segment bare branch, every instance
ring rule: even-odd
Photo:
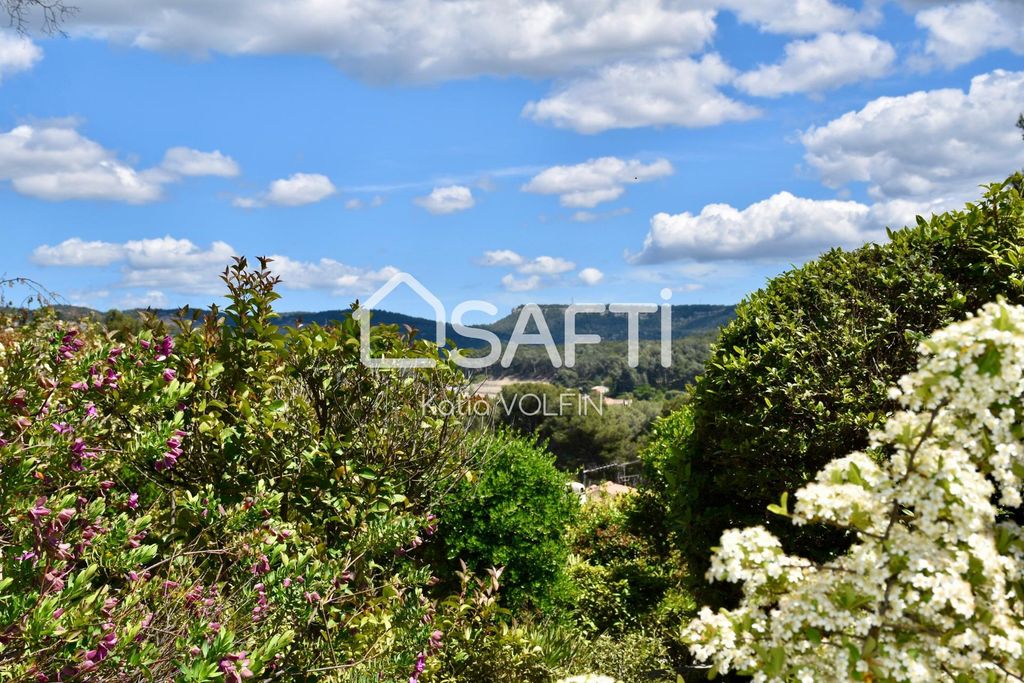
[[[66,35],[62,27],[67,20],[78,12],[78,6],[65,4],[64,0],[0,0],[0,10],[7,14],[8,20],[8,26],[25,36],[35,25],[46,35]]]

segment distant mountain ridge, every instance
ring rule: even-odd
[[[715,331],[735,316],[735,305],[686,304],[672,306],[672,339],[680,339],[687,336]],[[625,313],[577,313],[576,318],[576,334],[596,334],[606,341],[624,341],[627,337],[627,317]],[[295,326],[299,324],[317,324],[324,326],[347,319],[352,311],[339,309],[315,312],[301,311],[280,313],[276,324],[283,326]],[[384,310],[372,310],[372,323],[405,326],[418,330],[422,336],[432,335],[435,320]],[[560,346],[564,341],[564,316],[567,304],[541,304],[540,308],[554,340]],[[517,306],[506,316],[492,323],[471,325],[476,328],[491,331],[504,342],[510,338],[523,306]],[[657,340],[661,338],[660,314],[650,313],[639,316],[638,332],[641,340]],[[62,318],[74,319],[93,317],[103,318],[106,314],[92,309],[76,306],[55,306]],[[484,346],[486,342],[457,334],[449,322],[446,336],[460,347],[469,348]],[[148,309],[153,314],[168,322],[178,313],[177,309]],[[147,309],[131,309],[121,312],[127,314],[138,314]],[[527,334],[538,332],[533,322],[526,329]]]

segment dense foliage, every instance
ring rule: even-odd
[[[502,433],[486,443],[480,456],[483,466],[478,477],[461,480],[439,507],[438,542],[447,560],[454,564],[464,562],[470,569],[481,573],[490,567],[503,567],[502,581],[505,603],[511,606],[532,605],[550,607],[560,584],[564,583],[563,571],[569,550],[568,531],[579,510],[579,500],[567,489],[568,477],[554,467],[554,456],[536,444],[534,439]]]
[[[639,344],[638,367],[632,368],[628,365],[627,342],[612,341],[591,345],[582,345],[577,348],[574,367],[554,368],[545,349],[539,346],[521,346],[507,369],[497,363],[486,370],[489,376],[549,381],[562,386],[588,391],[595,386],[606,386],[615,395],[631,394],[641,387],[662,391],[681,391],[700,373],[708,354],[714,333],[703,332],[672,340],[672,363],[668,368],[661,366],[661,342],[641,340]]]
[[[496,423],[509,426],[539,439],[557,456],[558,465],[565,470],[574,471],[588,465],[631,461],[636,459],[648,428],[660,411],[660,403],[647,401],[633,401],[628,404],[604,405],[597,394],[582,396],[574,390],[539,382],[505,385],[492,411]]]
[[[358,331],[354,324],[280,331],[273,324],[274,281],[265,264],[251,271],[242,260],[225,273],[231,305],[202,319],[182,318],[178,336],[156,336],[148,328],[126,340],[93,326],[58,323],[44,312],[6,320],[0,340],[0,620],[0,677],[7,679],[70,680],[230,680],[277,675],[292,679],[404,678],[417,668],[417,653],[431,653],[431,614],[446,609],[429,590],[430,570],[416,554],[433,525],[432,506],[475,462],[466,434],[447,417],[420,413],[422,403],[451,394],[459,372],[445,363],[434,369],[404,373],[370,371],[358,362]],[[437,351],[383,326],[374,332],[374,352],[414,356],[434,355]]]
[[[756,523],[781,490],[794,490],[829,461],[866,444],[868,430],[880,425],[894,405],[886,390],[899,377],[913,368],[916,344],[924,336],[1003,294],[1012,302],[1024,302],[1024,201],[1020,198],[1024,178],[1018,175],[990,187],[983,201],[892,233],[890,242],[847,252],[836,250],[777,278],[737,308],[737,318],[724,329],[693,394],[694,434],[679,448],[675,462],[677,484],[673,512],[687,560],[701,575],[707,566],[707,550],[727,527]],[[822,557],[843,547],[842,535],[803,530],[798,534],[776,522],[772,528],[785,540],[797,537],[797,549]]]
[[[988,304],[977,316],[942,330],[921,344],[919,369],[901,379],[892,394],[902,409],[871,435],[870,450],[886,453],[881,464],[869,452],[857,451],[828,463],[809,484],[797,491],[794,511],[789,514],[785,498],[774,510],[800,524],[828,524],[848,529],[856,542],[836,559],[821,563],[785,553],[777,538],[761,527],[726,531],[714,555],[709,577],[742,583],[743,599],[737,610],[703,611],[685,635],[700,658],[711,660],[718,672],[739,671],[765,682],[850,679],[881,682],[1022,680],[1024,673],[1024,597],[1020,590],[1024,565],[1024,528],[1000,515],[1001,509],[1020,509],[1024,482],[1024,307]]]

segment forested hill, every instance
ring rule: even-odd
[[[735,305],[672,305],[672,338],[677,339],[696,334],[715,331],[734,317]],[[627,315],[623,313],[600,313],[576,314],[576,334],[597,334],[605,341],[627,341]],[[556,343],[561,344],[564,340],[564,316],[567,305],[541,305],[545,320]],[[659,313],[641,314],[639,320],[639,337],[643,340],[659,340],[661,336],[661,322]],[[516,307],[509,315],[485,327],[504,339],[508,339],[514,329],[522,307]],[[532,332],[536,329],[530,324],[526,332]]]
[[[734,305],[672,305],[672,338],[676,339],[715,331],[734,317]],[[596,334],[606,341],[625,341],[627,334],[627,314],[606,314],[580,313],[576,317],[577,334]],[[327,325],[347,318],[352,312],[346,309],[315,312],[285,312],[275,321],[282,326],[295,326],[301,323]],[[383,310],[373,310],[373,324],[395,324],[418,329],[423,336],[432,334],[434,320]],[[545,320],[556,343],[560,345],[564,342],[564,315],[567,305],[541,305]],[[119,315],[136,317],[140,310],[102,312],[75,306],[57,306],[61,316],[70,319],[80,319],[86,317],[98,317],[108,320]],[[506,316],[492,323],[474,326],[493,332],[504,342],[509,338],[514,329],[522,307],[517,307]],[[639,335],[641,340],[659,340],[661,335],[660,314],[644,314],[639,317]],[[446,335],[460,347],[469,348],[483,346],[485,342],[456,334],[449,323]],[[170,309],[153,309],[152,313],[169,322],[178,311]],[[532,323],[527,328],[528,334],[537,330]]]

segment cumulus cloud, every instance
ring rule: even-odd
[[[739,88],[755,96],[776,97],[785,94],[803,92],[818,93],[851,83],[880,77],[889,72],[896,57],[895,49],[888,43],[870,35],[859,33],[840,34],[824,33],[810,40],[792,42],[786,45],[784,59],[777,64],[761,66],[738,77],[735,83]]]
[[[279,205],[288,206],[296,206],[318,202],[336,193],[336,188],[328,177],[321,174],[297,173],[285,179],[279,179],[272,182],[266,197],[268,202]]]
[[[655,126],[707,127],[727,122],[747,120],[759,114],[756,108],[733,99],[722,93],[718,87],[732,82],[737,73],[716,54],[709,54],[697,61],[686,58],[639,63],[619,63],[601,68],[595,73],[570,80],[545,99],[529,103],[524,107],[523,115],[536,121],[592,135],[610,129]]]
[[[415,202],[429,212],[436,215],[443,214],[448,214],[469,209],[474,206],[475,202],[470,188],[458,185],[434,188],[429,195],[416,198]]]
[[[76,237],[68,239],[55,246],[41,245],[34,250],[31,256],[32,263],[44,266],[105,266],[124,259],[124,249],[122,245],[101,241],[86,241]]]
[[[714,9],[666,0],[605,0],[555,3],[545,0],[349,0],[337,2],[285,2],[281,0],[223,0],[183,4],[160,0],[136,0],[128,5],[117,0],[91,0],[88,12],[81,12],[68,23],[72,33],[108,38],[143,48],[201,53],[212,51],[233,55],[296,53],[321,55],[350,73],[372,81],[433,81],[489,75],[522,75],[544,77],[602,64],[609,60],[657,54],[676,55],[698,52],[715,33]]]
[[[240,175],[240,168],[234,160],[217,150],[209,153],[183,147],[173,147],[166,152],[161,167],[168,172],[182,176],[209,176],[234,177]]]
[[[491,251],[486,251],[480,261],[481,265],[492,267],[507,266],[518,266],[524,262],[523,257],[515,251],[509,250],[493,250]]]
[[[586,285],[590,286],[594,286],[600,283],[604,279],[604,274],[596,268],[588,267],[579,271],[578,276],[580,280]]]
[[[313,173],[296,173],[288,177],[272,181],[268,189],[260,195],[253,197],[237,197],[233,200],[233,204],[238,207],[247,209],[263,207],[269,205],[292,207],[317,203],[335,194],[337,190],[331,180],[325,175]]]
[[[915,23],[929,33],[924,50],[929,57],[948,67],[969,62],[989,51],[1001,49],[1008,49],[1018,54],[1024,54],[1024,4],[1017,0],[974,0],[970,2],[936,2],[927,0],[911,4],[923,8],[915,15]]]
[[[1020,145],[1019,130],[1014,127],[1024,99],[1024,72],[995,71],[974,77],[967,92],[955,88],[916,92],[905,96],[879,98],[820,127],[812,127],[801,135],[808,162],[828,185],[838,187],[851,182],[866,182],[870,196],[879,201],[900,200],[927,202],[936,207],[956,205],[977,194],[977,185],[999,179],[1024,164],[1024,146]]]
[[[400,270],[390,266],[375,270],[354,267],[330,258],[324,258],[311,262],[300,261],[281,255],[272,256],[271,270],[282,278],[282,283],[286,288],[304,290],[324,290],[336,294],[359,293],[370,293],[393,277]]]
[[[697,215],[686,212],[679,214],[658,213],[651,219],[650,229],[641,252],[629,258],[633,263],[656,263],[680,259],[704,260],[793,258],[812,255],[835,246],[859,246],[868,241],[885,238],[872,208],[855,201],[817,200],[797,197],[788,192],[781,192],[741,210],[727,204],[709,204]]]
[[[634,160],[625,160],[615,157],[602,157],[574,165],[553,166],[539,173],[522,187],[523,191],[542,194],[559,194],[561,206],[576,208],[591,208],[600,203],[616,199],[624,193],[624,185],[645,182],[671,175],[674,171],[671,163],[664,159],[659,159],[647,164]]]
[[[531,259],[511,250],[503,249],[487,251],[479,261],[480,265],[492,267],[504,267],[514,269],[515,273],[509,273],[502,277],[501,284],[506,290],[515,292],[535,290],[559,282],[562,275],[575,269],[575,263],[561,257],[542,255]],[[517,277],[518,274],[526,277]]]
[[[204,249],[189,240],[166,236],[161,238],[131,240],[120,243],[100,241],[87,241],[77,237],[68,239],[56,245],[41,245],[34,250],[31,257],[36,264],[47,266],[105,266],[121,264],[121,286],[154,289],[166,288],[185,293],[220,293],[221,285],[218,276],[236,252],[226,242],[216,241]]]
[[[570,271],[575,268],[575,264],[560,257],[542,256],[538,256],[532,260],[521,263],[517,268],[520,273],[534,275],[543,275],[547,276],[556,275]]]
[[[957,207],[979,195],[979,185],[999,179],[1024,164],[1024,153],[1015,124],[1024,96],[1024,72],[995,71],[972,78],[969,90],[945,89],[918,92],[903,96],[879,98],[820,127],[814,127],[800,134],[807,161],[828,185],[838,188],[850,183],[864,183],[874,203],[798,198],[785,191],[740,210],[724,203],[705,206],[698,214],[655,214],[642,250],[629,258],[635,263],[655,263],[679,259],[702,261],[721,259],[798,259],[834,246],[855,247],[865,242],[885,239],[882,228],[912,224],[915,215],[927,215]]]
[[[151,290],[136,294],[128,294],[122,297],[116,307],[123,309],[146,308],[164,308],[168,307],[169,303],[167,295],[163,292],[158,290]]]
[[[542,284],[542,278],[538,275],[534,275],[524,278],[518,278],[511,274],[507,274],[501,278],[501,284],[506,291],[513,292],[523,292],[536,290],[541,288]]]
[[[841,29],[857,24],[860,20],[856,12],[847,6],[827,0],[725,0],[720,3],[722,7],[732,10],[740,21],[757,25],[761,30],[772,33],[791,34],[815,34],[820,32]]]
[[[164,186],[186,175],[225,175],[225,168],[232,167],[237,173],[237,166],[234,161],[218,152],[207,153],[183,148],[170,149],[162,165],[140,171],[118,158],[115,153],[80,134],[72,121],[54,121],[35,125],[21,125],[0,134],[0,181],[10,181],[14,190],[21,194],[51,201],[72,200],[105,200],[139,204],[155,201],[161,198]]]
[[[42,50],[28,38],[17,35],[10,31],[0,30],[0,82],[10,75],[31,69],[43,56]]]
[[[122,242],[87,241],[80,238],[71,238],[55,245],[39,245],[31,256],[33,262],[45,266],[120,266],[118,287],[143,290],[150,294],[164,290],[190,294],[220,295],[223,290],[219,275],[239,251],[223,241],[214,241],[205,249],[188,239],[166,236]],[[360,294],[372,291],[399,271],[390,265],[377,270],[354,267],[329,258],[308,262],[273,254],[270,269],[282,278],[282,285],[287,288],[301,290],[317,289],[339,294]],[[127,296],[138,297],[147,295],[134,293]]]

